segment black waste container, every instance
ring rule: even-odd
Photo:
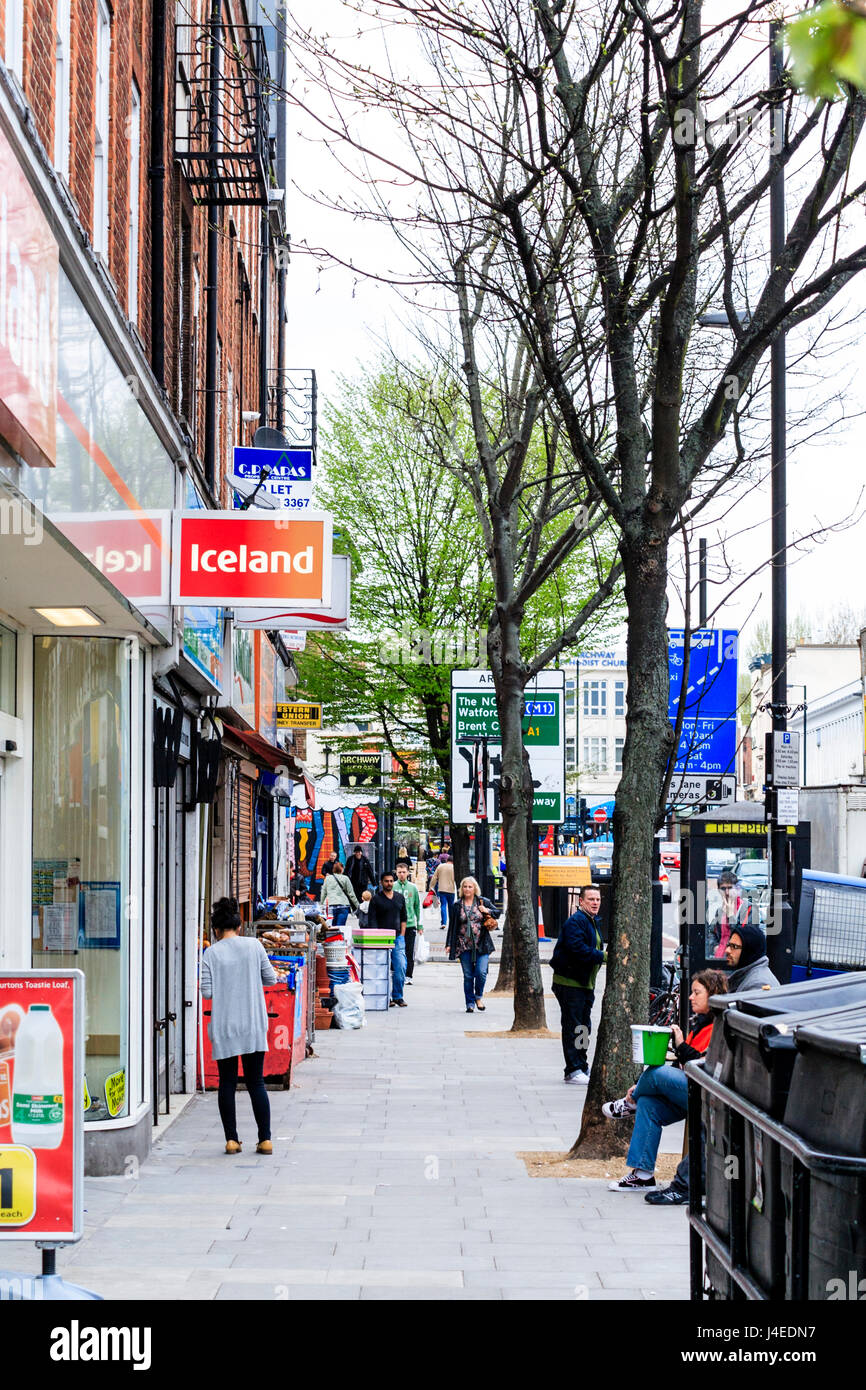
[[[784,1118],[784,1124],[822,1151],[857,1158],[866,1157],[866,1006],[829,1014],[819,1021],[806,1020],[794,1031],[797,1051]],[[813,1167],[808,1176],[808,1276],[804,1293],[808,1299],[848,1298],[866,1276],[866,1173],[833,1172]],[[786,1244],[793,1247],[792,1215],[797,1167],[792,1155],[782,1154],[782,1185],[786,1222]],[[787,1275],[790,1296],[792,1273],[789,1253]]]
[[[708,1074],[780,1120],[783,1116],[795,1057],[794,1030],[796,1024],[823,1019],[828,1011],[866,1002],[866,971],[737,994],[711,996],[709,1003],[715,1021],[705,1064]],[[786,1282],[785,1213],[782,1196],[781,1155],[777,1144],[746,1122],[742,1155],[734,1154],[729,1108],[708,1094],[702,1104],[706,1159],[706,1214],[709,1225],[723,1236],[729,1229],[732,1174],[736,1160],[744,1163],[746,1190],[746,1240],[750,1269],[769,1295],[781,1296]],[[708,1253],[707,1266],[711,1284],[720,1297],[731,1297],[731,1282]]]
[[[773,1119],[783,1120],[797,1051],[795,1045],[795,1029],[804,1024],[843,1017],[847,1013],[862,1014],[862,1007],[853,1009],[761,1016],[731,1008],[723,1016],[723,1028],[733,1055],[732,1090],[764,1109]],[[749,1266],[757,1280],[771,1297],[783,1297],[786,1284],[786,1213],[782,1194],[781,1151],[777,1143],[746,1121],[744,1152],[746,1195],[746,1242]]]

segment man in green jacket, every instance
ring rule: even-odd
[[[394,885],[395,892],[401,893],[405,900],[407,919],[405,938],[405,945],[407,966],[406,973],[406,982],[411,984],[414,968],[414,952],[416,932],[423,930],[421,926],[421,900],[417,886],[408,879],[408,867],[403,862],[396,867],[397,880]]]

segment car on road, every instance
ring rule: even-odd
[[[598,883],[611,881],[612,872],[613,842],[591,843],[585,846],[584,853],[589,860],[593,881]]]
[[[673,868],[679,870],[681,866],[681,851],[679,842],[671,842],[669,841],[660,843],[660,859],[661,863],[665,868],[669,869]]]
[[[768,859],[740,859],[734,864],[733,871],[740,887],[741,893],[758,891],[768,886]]]
[[[706,851],[706,872],[707,878],[717,878],[720,873],[725,870],[732,870],[736,862],[736,855],[734,851],[723,849],[708,849]]]
[[[663,902],[672,902],[672,890],[670,880],[668,874],[662,866],[659,872],[659,880],[662,885],[662,890]]]

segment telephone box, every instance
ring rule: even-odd
[[[728,969],[723,952],[731,929],[738,920],[751,922],[766,931],[771,905],[771,886],[768,827],[762,802],[735,802],[681,821],[681,886],[679,898],[680,939],[685,980],[704,968]],[[787,894],[796,923],[804,869],[810,868],[810,822],[788,827]],[[792,958],[783,977],[781,984],[790,979]]]

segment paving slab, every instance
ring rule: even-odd
[[[381,1301],[538,1299],[568,1301],[688,1297],[688,1224],[684,1217],[608,1191],[605,1181],[530,1178],[517,1151],[567,1150],[579,1129],[584,1096],[563,1085],[559,1038],[524,1040],[466,1036],[510,1026],[511,1001],[497,997],[467,1031],[458,973],[448,964],[419,966],[406,1010],[370,1014],[362,1032],[329,1031],[316,1036],[316,1056],[303,1062],[291,1091],[270,1091],[275,1154],[255,1155],[251,1109],[242,1092],[237,1105],[245,1152],[227,1159],[214,1092],[194,1097],[133,1176],[85,1181],[85,1241],[58,1254],[58,1267],[106,1296],[183,1301],[198,1299],[280,1302],[310,1299]],[[39,1251],[16,1242],[5,1263],[26,1273],[39,1269]],[[547,1021],[556,1029],[559,1008],[550,1000]],[[664,1147],[676,1152],[681,1142],[671,1129]]]

